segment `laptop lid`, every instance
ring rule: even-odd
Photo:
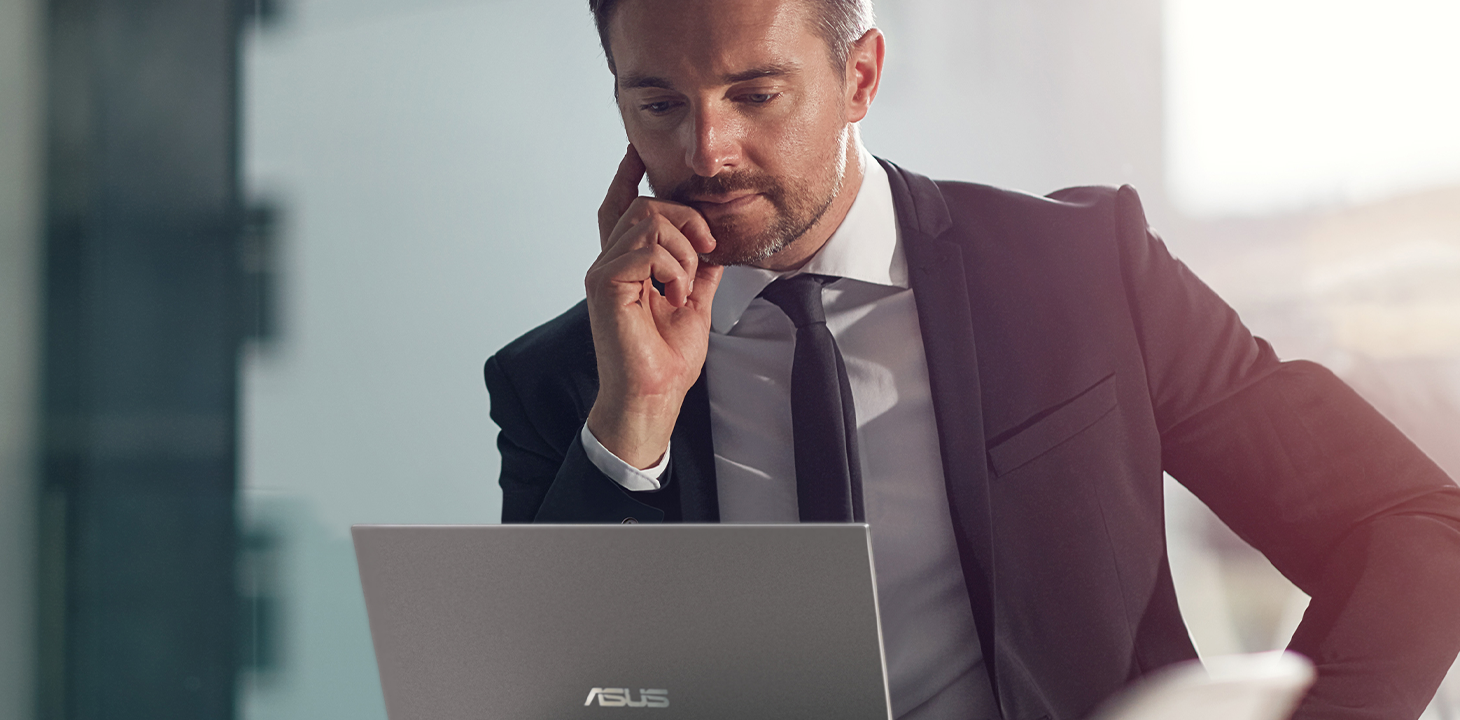
[[[352,531],[389,720],[543,719],[644,717],[648,720],[836,717],[850,719],[889,720],[890,714],[867,526],[863,524],[731,525],[645,525],[355,526]]]

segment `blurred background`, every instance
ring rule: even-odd
[[[597,38],[583,0],[0,0],[0,718],[47,720],[105,718],[385,718],[348,531],[351,523],[487,523],[499,515],[498,462],[480,364],[496,348],[576,302],[597,247],[594,213],[625,145]],[[862,134],[872,152],[927,175],[1047,192],[1068,185],[1133,183],[1167,243],[1286,357],[1321,360],[1352,384],[1454,476],[1460,476],[1460,50],[1460,5],[1450,0],[877,0],[889,48],[884,83]],[[1170,556],[1183,607],[1200,652],[1214,654],[1282,647],[1307,599],[1169,479]],[[1460,718],[1460,682],[1445,684],[1426,717]]]

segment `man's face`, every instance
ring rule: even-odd
[[[802,236],[826,211],[838,194],[846,167],[850,134],[848,109],[848,82],[832,63],[826,42],[815,32],[804,0],[622,0],[610,24],[610,44],[617,72],[618,102],[629,139],[643,160],[650,185],[658,197],[690,205],[703,213],[718,244],[706,260],[721,265],[758,263]]]

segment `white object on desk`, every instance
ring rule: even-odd
[[[1143,679],[1105,705],[1090,720],[1288,720],[1315,676],[1311,662],[1297,653],[1276,651],[1254,654],[1219,656],[1172,666]]]

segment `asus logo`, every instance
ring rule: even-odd
[[[636,701],[628,688],[602,688],[594,687],[589,693],[583,705],[590,706],[597,698],[598,705],[604,707],[634,707],[665,708],[669,706],[668,691],[663,689],[640,689]]]

